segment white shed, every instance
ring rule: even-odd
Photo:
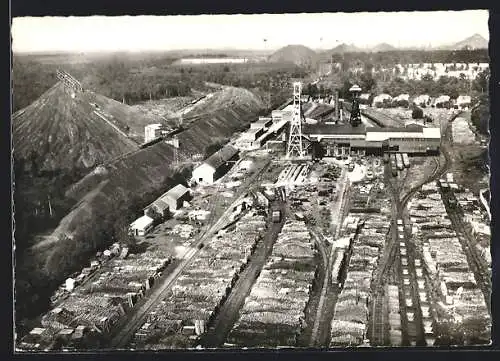
[[[138,236],[143,236],[147,234],[153,227],[153,222],[154,220],[148,216],[144,215],[134,221],[130,226],[130,231],[133,235]]]
[[[228,145],[221,149],[217,152],[213,154],[208,158],[199,166],[193,170],[192,176],[194,181],[198,183],[211,184],[216,180],[222,176],[230,167],[233,160],[235,160],[238,154],[238,150],[230,145]]]

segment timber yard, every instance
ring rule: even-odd
[[[490,112],[488,41],[478,33],[458,41],[437,45],[442,22],[410,12],[392,14],[417,30],[424,19],[432,46],[376,44],[333,44],[343,31],[333,30],[348,14],[309,14],[279,15],[266,26],[265,15],[241,15],[216,38],[224,42],[230,28],[241,41],[225,48],[207,48],[216,37],[187,25],[181,29],[182,15],[174,31],[195,34],[197,44],[192,50],[184,35],[176,45],[163,27],[178,21],[148,21],[149,34],[139,35],[143,26],[131,26],[142,17],[115,17],[127,24],[120,36],[124,52],[105,47],[98,51],[15,52],[12,75],[13,95],[12,136],[14,225],[14,349],[20,353],[37,352],[222,350],[232,353],[242,350],[317,350],[467,347],[492,345],[492,221],[488,149]],[[65,41],[56,39],[67,31],[55,31],[50,44],[93,45],[114,31],[113,25],[93,39],[75,17],[69,27],[79,33]],[[396,33],[393,21],[378,22],[388,14],[366,13],[356,26],[368,26],[366,35],[388,26],[387,34]],[[324,32],[324,44],[288,45],[310,27]],[[246,37],[260,40],[270,23],[272,37],[291,35],[285,40],[263,39],[264,48],[237,49]],[[34,45],[46,21],[40,18],[23,36]],[[156,33],[166,42],[156,50],[133,50],[135,46],[151,46]],[[463,14],[474,17],[466,11],[445,13],[445,20]],[[277,33],[279,19],[292,21]],[[237,29],[241,21],[259,21]],[[463,26],[464,20],[450,20],[450,24]]]
[[[476,226],[489,221],[488,213],[479,196],[454,181],[449,152],[457,140],[453,132],[463,110],[443,109],[433,124],[394,125],[382,111],[358,106],[359,87],[353,85],[349,102],[336,98],[328,121],[305,119],[303,110],[319,104],[303,102],[300,82],[293,83],[293,98],[266,117],[262,117],[194,169],[190,187],[177,185],[144,209],[144,214],[131,224],[131,232],[147,250],[135,254],[119,242],[97,254],[83,271],[67,279],[52,298],[52,309],[40,319],[42,323],[21,340],[19,348],[51,349],[56,339],[60,348],[69,350],[82,348],[151,350],[175,348],[409,346],[432,346],[436,339],[462,326],[478,340],[489,339],[489,260],[477,237],[484,232]],[[153,141],[173,142],[170,135],[157,139],[153,130]]]

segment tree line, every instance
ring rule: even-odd
[[[335,63],[340,63],[343,70],[347,70],[352,64],[358,64],[366,69],[375,67],[375,69],[382,67],[390,67],[396,64],[425,63],[475,63],[480,62],[489,63],[488,49],[480,49],[470,50],[464,49],[462,50],[399,50],[371,53],[373,52],[352,52],[332,54],[330,58],[329,54],[322,55],[323,61],[331,61]]]
[[[205,91],[209,89],[205,86],[205,82],[251,89],[258,89],[269,92],[278,91],[284,87],[290,87],[290,81],[294,78],[304,78],[307,74],[307,70],[294,64],[286,63],[207,64],[203,65],[171,65],[175,59],[168,56],[147,56],[143,59],[132,56],[115,56],[91,59],[89,63],[79,64],[63,63],[59,66],[82,82],[84,88],[89,89],[113,99],[130,105],[149,100],[191,95],[191,89]],[[14,106],[12,110],[16,111],[29,105],[57,82],[55,74],[58,64],[43,64],[34,58],[16,57],[14,61],[13,82]]]

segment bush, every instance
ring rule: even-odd
[[[481,104],[478,108],[474,109],[471,114],[471,118],[472,122],[478,131],[480,133],[484,135],[488,135],[489,131],[489,118],[490,116],[489,107],[490,106]]]
[[[422,109],[418,107],[415,107],[412,111],[412,119],[419,119],[423,118],[424,114]]]

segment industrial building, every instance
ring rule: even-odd
[[[190,198],[190,190],[184,186],[179,184],[169,190],[144,209],[144,214],[154,219],[159,218],[166,218],[169,213],[173,213],[177,210],[182,207],[184,201],[188,201]]]
[[[193,175],[192,177],[195,182],[205,184],[211,184],[222,176],[231,168],[231,164],[235,162],[237,159],[239,151],[234,147],[230,145],[227,145],[210,156],[199,166],[193,170]]]
[[[259,117],[259,119],[251,124],[250,127],[250,129],[264,129],[264,130],[270,127],[273,122],[273,118],[271,117]]]
[[[132,234],[136,236],[143,236],[147,234],[153,227],[154,225],[154,219],[146,215],[144,215],[142,216],[131,223],[129,231]]]
[[[324,151],[323,155],[327,157],[332,157],[348,155],[352,153],[369,154],[382,154],[386,152],[402,152],[412,154],[428,154],[438,152],[441,141],[440,128],[428,128],[413,124],[406,127],[376,128],[370,127],[366,128],[362,126],[354,127],[350,125],[340,125],[319,123],[311,125],[309,124],[304,125],[303,134],[308,137],[313,144],[313,149],[318,149],[318,147]]]
[[[167,128],[162,124],[159,123],[155,124],[150,124],[145,126],[145,130],[144,143],[147,143],[159,137],[167,134]]]

